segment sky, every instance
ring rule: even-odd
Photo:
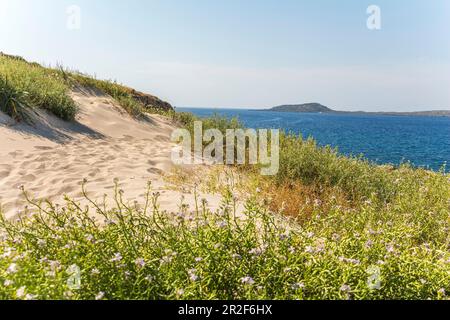
[[[178,107],[224,107],[265,108],[283,104],[318,102],[338,110],[393,111],[411,111],[441,109],[450,110],[450,1],[446,0],[307,0],[69,0],[0,0],[0,51],[23,56],[27,59],[48,65],[59,64],[106,79],[113,79],[142,91],[156,95]],[[380,8],[380,29],[369,29],[366,22],[372,16],[366,12],[371,4]]]

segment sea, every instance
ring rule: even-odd
[[[450,117],[402,116],[355,114],[284,113],[269,111],[260,111],[240,109],[186,108],[176,108],[180,112],[190,112],[200,117],[208,117],[216,114],[230,118],[237,117],[247,128],[262,129],[279,129],[301,135],[305,138],[312,137],[322,146],[331,146],[337,149],[341,154],[349,156],[361,156],[375,163],[397,165],[408,163],[416,167],[421,167],[435,171],[444,170],[448,173],[445,164],[450,161]]]

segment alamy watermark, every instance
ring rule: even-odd
[[[71,30],[80,30],[81,28],[81,9],[79,6],[75,5],[70,5],[72,6],[67,7],[66,12],[67,16],[66,25],[67,29]]]
[[[366,11],[369,16],[367,20],[367,28],[370,30],[381,30],[381,9],[379,6],[375,5],[370,5],[367,9]]]
[[[187,129],[176,129],[172,135],[172,141],[179,144],[172,151],[172,160],[174,164],[180,165],[203,164],[211,165],[215,164],[238,165],[261,165],[261,175],[276,175],[279,170],[280,148],[280,134],[279,130],[275,129],[270,130],[266,129],[254,130],[256,129],[227,129],[224,135],[219,129],[211,129],[203,130],[203,123],[197,120],[194,124],[193,137]]]

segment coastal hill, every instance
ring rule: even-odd
[[[340,111],[334,110],[319,103],[304,103],[306,104],[286,105],[277,106],[267,110],[259,110],[262,111],[285,112],[310,113],[323,113],[346,114],[356,114],[379,115],[407,116],[435,116],[450,117],[450,110],[437,110],[429,111],[407,112],[376,112],[354,111]]]
[[[307,104],[291,105],[283,105],[272,108],[271,111],[284,112],[292,112],[311,113],[323,113],[334,112],[333,110],[321,104],[317,103],[305,103]]]

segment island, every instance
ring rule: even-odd
[[[287,112],[302,113],[318,113],[341,114],[356,114],[379,115],[402,116],[425,116],[446,117],[450,117],[450,110],[436,110],[428,111],[406,112],[377,112],[355,111],[340,111],[334,110],[319,103],[303,103],[305,104],[283,105],[278,106],[268,109],[261,109],[257,111]]]

